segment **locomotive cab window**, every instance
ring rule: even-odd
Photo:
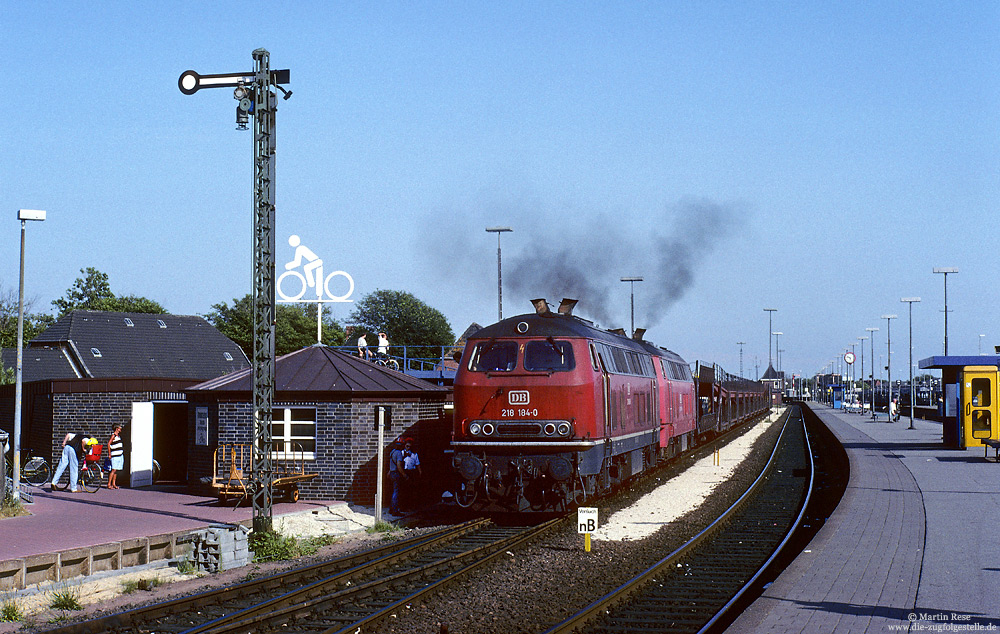
[[[486,343],[478,344],[470,357],[469,370],[479,372],[509,372],[515,368],[517,357],[517,344],[512,341],[497,342],[492,341]]]
[[[523,368],[527,371],[569,371],[574,369],[575,365],[573,351],[570,342],[564,341],[556,341],[551,339],[543,341],[531,341],[526,344]]]

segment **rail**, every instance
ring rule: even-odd
[[[759,580],[788,541],[791,534],[801,522],[813,483],[812,453],[805,435],[803,458],[808,460],[809,482],[802,482],[802,467],[779,450],[789,430],[789,417],[769,462],[758,479],[725,513],[685,544],[616,590],[600,598],[570,618],[547,630],[544,634],[568,634],[572,632],[607,631],[610,622],[618,623],[617,631],[628,632],[639,631],[704,632],[720,621]],[[795,497],[798,483],[805,484],[803,496],[795,505],[775,504],[775,500],[789,494]],[[778,525],[784,529],[767,538],[761,528]],[[642,600],[647,592],[651,596],[648,604]]]

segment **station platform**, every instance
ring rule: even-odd
[[[94,560],[96,554],[114,553],[107,565],[115,569],[130,565],[129,552],[136,551],[134,562],[144,563],[158,556],[169,558],[177,538],[191,532],[222,524],[252,524],[253,508],[247,504],[237,506],[220,504],[217,498],[187,494],[184,487],[155,485],[147,488],[102,489],[94,493],[58,491],[29,486],[34,502],[25,506],[31,515],[0,519],[0,591],[17,590],[35,580],[60,580],[66,573],[88,574],[90,570],[64,561]],[[277,501],[272,508],[272,517],[325,509],[338,503],[329,501],[301,500],[295,503]]]
[[[861,632],[922,631],[995,631],[1000,629],[1000,501],[1000,464],[985,459],[984,448],[948,449],[941,444],[941,423],[915,419],[912,431],[907,418],[889,424],[884,414],[874,423],[870,417],[829,408],[810,401],[809,406],[835,434],[846,449],[852,470],[846,492],[833,514],[800,555],[726,631],[730,633]]]

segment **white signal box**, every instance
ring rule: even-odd
[[[591,507],[580,507],[578,510],[578,534],[589,534],[595,532],[598,527],[598,509]]]

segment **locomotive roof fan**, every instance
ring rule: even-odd
[[[540,298],[531,300],[537,315],[544,316],[553,316],[549,308],[547,301],[543,298]]]
[[[635,341],[642,342],[645,333],[647,329],[643,328],[637,328],[633,334],[633,338]]]
[[[573,311],[575,307],[578,302],[578,300],[567,298],[563,298],[557,310],[559,314],[571,316]]]

